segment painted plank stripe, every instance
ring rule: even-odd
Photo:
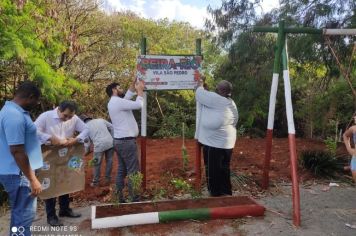
[[[112,217],[100,218],[92,220],[92,228],[95,229],[105,228],[118,227],[130,226],[137,225],[148,224],[159,223],[159,221],[158,212],[150,212],[152,213],[133,214],[120,216]]]
[[[263,216],[266,209],[262,206],[254,204],[248,204],[250,205],[234,206],[224,207],[212,208],[211,211],[211,219],[232,218],[247,216]]]
[[[159,212],[159,221],[162,222],[166,222],[180,220],[194,219],[199,220],[210,219],[210,212],[208,208],[200,208],[196,209],[191,209],[181,210],[167,211]]]

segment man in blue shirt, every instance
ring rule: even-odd
[[[36,177],[34,170],[40,168],[43,164],[40,144],[36,134],[36,127],[32,121],[28,111],[37,104],[40,95],[40,91],[33,82],[27,81],[19,85],[15,93],[15,98],[11,101],[7,101],[0,112],[0,148],[1,152],[0,161],[0,182],[4,187],[9,196],[11,211],[10,234],[22,233],[22,235],[31,235],[30,227],[35,216],[36,206],[37,200],[36,196],[42,191],[40,183]]]

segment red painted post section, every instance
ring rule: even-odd
[[[145,192],[146,188],[146,137],[141,137],[141,173],[143,174],[142,187]]]
[[[290,155],[291,167],[292,187],[293,208],[293,222],[295,226],[299,227],[301,223],[300,204],[299,183],[298,179],[297,166],[297,158],[296,145],[295,134],[289,134],[288,138],[289,142]]]
[[[201,189],[201,147],[200,143],[196,140],[196,151],[195,168],[195,173],[196,177],[195,182],[195,189],[196,191],[200,191]]]
[[[269,186],[269,173],[271,157],[272,145],[273,130],[267,129],[266,138],[266,150],[264,162],[263,168],[262,187],[263,189],[267,189]]]

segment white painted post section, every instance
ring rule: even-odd
[[[323,29],[323,34],[326,35],[356,35],[356,29]]]
[[[141,135],[142,137],[146,137],[147,131],[147,92],[144,92],[143,95],[143,106],[141,112]]]
[[[273,77],[272,81],[270,98],[269,105],[268,122],[267,129],[272,130],[273,130],[274,124],[275,108],[277,92],[278,88],[278,84],[279,74],[277,73],[273,73]]]
[[[286,109],[287,115],[288,129],[288,133],[291,134],[295,134],[295,127],[294,122],[293,111],[291,95],[291,88],[289,75],[289,71],[288,69],[283,71],[284,84],[285,90]]]
[[[121,227],[137,225],[159,223],[159,219],[158,212],[152,212],[148,213],[134,214],[120,216],[110,217],[100,218],[92,220],[92,229],[110,228],[115,227]]]
[[[283,69],[284,88],[285,86],[285,95],[286,109],[287,115],[288,129],[288,133],[291,134],[295,134],[295,127],[294,122],[293,111],[291,95],[291,89],[289,73],[288,64],[283,67],[287,67]],[[288,59],[287,40],[286,38],[285,46],[285,50],[287,61]]]

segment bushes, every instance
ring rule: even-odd
[[[336,177],[340,171],[341,173],[344,166],[347,162],[347,156],[342,156],[336,157],[332,152],[326,151],[312,150],[307,151],[303,151],[301,154],[299,161],[300,161],[300,165],[306,169],[310,170],[313,174],[319,177]]]

